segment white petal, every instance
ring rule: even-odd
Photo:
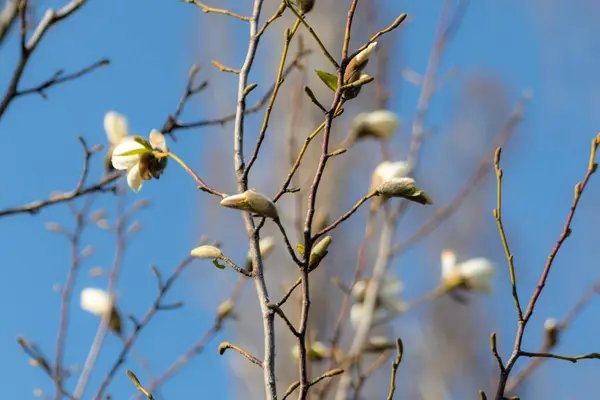
[[[449,277],[455,273],[456,269],[456,255],[453,251],[449,249],[444,249],[441,254],[441,266],[442,280]]]
[[[460,273],[467,282],[469,289],[483,291],[491,291],[492,287],[491,282],[491,278],[495,272],[494,265],[488,260],[484,258],[474,258],[461,263],[457,267]]]
[[[113,301],[110,295],[106,291],[95,288],[86,288],[82,290],[80,297],[80,304],[82,309],[100,317],[110,316],[113,306]]]
[[[106,113],[104,120],[104,128],[106,132],[108,139],[111,144],[118,145],[124,137],[125,138],[128,134],[128,123],[126,118],[120,114],[113,111],[110,111]]]
[[[140,156],[138,155],[121,156],[120,154],[124,154],[133,150],[142,149],[145,147],[131,138],[127,138],[120,143],[113,151],[112,156],[112,164],[115,169],[120,170],[129,170],[140,161]]]
[[[166,143],[166,141],[164,135],[160,132],[154,129],[150,132],[149,139],[150,143],[153,149],[158,150],[162,152],[166,152],[168,149]]]
[[[366,48],[362,51],[356,56],[356,63],[359,64],[363,62],[371,56],[375,49],[377,45],[377,42],[372,42],[374,43],[369,44],[367,48]]]
[[[144,180],[141,175],[140,172],[139,168],[139,164],[137,164],[129,170],[127,174],[127,182],[130,187],[134,192],[138,192],[141,188],[143,184]]]

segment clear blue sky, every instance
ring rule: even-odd
[[[200,62],[208,74],[217,72],[196,55],[211,45],[210,38],[200,37],[194,25],[213,17],[178,1],[90,1],[82,11],[50,32],[34,55],[22,83],[27,87],[50,77],[56,69],[76,70],[107,56],[113,64],[81,79],[49,90],[47,100],[34,96],[16,100],[0,123],[5,171],[0,176],[0,209],[40,199],[56,189],[69,190],[76,184],[81,168],[81,149],[76,137],[81,134],[90,143],[105,143],[102,119],[106,110],[116,110],[128,116],[131,132],[144,135],[152,128],[159,128],[176,106],[192,62]],[[442,71],[457,65],[463,74],[489,71],[506,85],[511,101],[516,102],[522,89],[531,88],[534,93],[520,131],[520,144],[512,151],[507,147],[505,223],[521,239],[513,244],[525,297],[534,287],[546,257],[561,230],[572,196],[574,183],[585,174],[591,138],[600,128],[600,86],[598,41],[597,7],[558,1],[508,1],[472,2],[460,30],[443,60]],[[43,228],[46,221],[72,226],[67,206],[55,206],[35,217],[22,215],[0,219],[0,252],[2,256],[0,352],[0,388],[6,399],[31,399],[33,388],[40,387],[53,394],[52,385],[40,370],[30,367],[15,338],[21,334],[40,345],[47,354],[53,355],[60,300],[51,285],[64,282],[69,263],[69,250],[65,240]],[[139,317],[145,312],[155,295],[156,283],[148,268],[152,262],[166,274],[185,256],[202,231],[211,232],[197,217],[198,198],[203,196],[184,172],[172,166],[159,184],[147,184],[137,197],[131,194],[128,199],[148,198],[153,206],[140,214],[144,228],[128,249],[121,283],[121,307]],[[597,274],[597,205],[600,198],[600,183],[593,179],[574,222],[573,233],[560,256],[528,331],[534,339],[546,317],[561,317]],[[158,315],[147,331],[143,332],[137,346],[150,356],[155,373],[165,368],[211,324],[213,313],[202,300],[214,296],[213,304],[222,299],[223,287],[201,279],[192,287],[181,280],[168,298],[187,302],[184,309]],[[89,278],[86,271],[95,266],[110,267],[113,244],[110,234],[91,227],[83,239],[96,247],[96,253],[86,261],[76,285],[66,362],[82,364],[97,327],[97,319],[78,309],[78,291],[85,286],[103,285],[103,281]],[[405,11],[413,18],[402,41],[408,65],[422,73],[432,42],[442,1],[387,1],[385,7],[391,16]],[[162,390],[168,399],[186,398],[189,387],[206,389],[215,398],[227,398],[228,361],[218,357],[214,345]],[[600,363],[590,361],[574,365],[552,361],[547,377],[562,380],[565,385],[557,385],[551,399],[580,398],[599,388]],[[593,303],[567,335],[557,352],[571,355],[597,350],[600,325],[595,317],[600,307]],[[496,304],[500,348],[506,354],[514,336],[514,315],[508,289],[508,278],[504,269],[497,279],[500,288],[485,304]],[[229,131],[220,127],[182,133],[172,147],[182,158],[194,160],[207,152],[206,136]],[[434,100],[429,119],[438,128],[449,117],[455,86],[451,85]],[[7,42],[0,51],[0,86],[3,90],[16,61],[16,40]],[[89,387],[94,389],[119,348],[119,342],[110,336]],[[417,89],[406,87],[400,99],[394,99],[390,108],[401,108],[404,118],[410,119],[416,103]],[[121,372],[109,390],[118,400],[136,392]],[[186,113],[187,120],[205,117],[198,102]],[[38,18],[46,7],[63,4],[59,1],[40,1],[35,3]],[[106,196],[94,204],[113,213],[114,200]],[[241,51],[246,35],[244,24],[240,24],[240,48],[227,51]],[[99,161],[91,172],[94,179],[101,175]],[[482,349],[486,355],[487,338],[483,338]],[[339,1],[344,10],[350,1]]]

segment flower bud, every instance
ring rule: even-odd
[[[315,341],[310,343],[309,347],[307,350],[307,355],[310,360],[315,361],[320,361],[329,357],[331,353],[330,349],[320,341]],[[295,359],[299,359],[300,353],[298,345],[295,345],[292,349],[292,355]]]
[[[328,253],[328,249],[332,241],[331,237],[327,236],[320,241],[315,245],[313,247],[311,251],[309,263],[309,269],[315,268],[318,264]]]
[[[544,329],[545,333],[544,344],[548,349],[552,349],[557,344],[560,331],[557,321],[553,318],[548,318],[544,323]]]
[[[396,347],[395,343],[384,336],[376,336],[370,338],[367,344],[365,345],[364,350],[365,352],[378,353],[383,352],[387,350],[393,349]]]
[[[80,297],[80,305],[82,309],[99,317],[107,317],[111,315],[114,304],[114,300],[109,294],[109,293],[103,290],[95,288],[86,288],[82,290]]]
[[[278,218],[278,212],[274,203],[266,196],[253,190],[248,190],[243,193],[238,194],[226,197],[220,203],[221,206],[252,212],[264,217],[269,217],[274,219]]]
[[[208,245],[203,245],[193,249],[190,254],[195,257],[203,259],[214,259],[219,258],[223,255],[220,249],[214,246]]]
[[[400,178],[394,178],[379,185],[376,189],[378,194],[387,197],[402,197],[420,204],[432,204],[431,200],[425,192],[416,187],[414,179],[407,177]]]
[[[234,304],[232,300],[228,299],[219,305],[217,311],[217,320],[222,321],[228,317],[232,315],[233,307],[234,309]]]
[[[305,14],[311,11],[314,6],[315,2],[315,0],[297,0],[297,3],[302,14]]]
[[[352,83],[358,80],[361,76],[361,74],[368,62],[369,57],[371,56],[377,45],[377,41],[370,44],[363,50],[354,57],[347,66],[345,71],[344,78],[344,83],[347,84]]]

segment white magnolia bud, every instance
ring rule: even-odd
[[[95,288],[86,288],[82,290],[80,298],[80,305],[82,309],[99,317],[109,317],[112,312],[114,304],[114,300],[106,291]]]
[[[387,197],[402,197],[407,199],[424,205],[427,204],[432,204],[431,200],[423,190],[417,188],[414,179],[407,177],[400,178],[394,178],[380,184],[376,189],[378,194]]]
[[[220,249],[214,246],[208,245],[203,245],[193,249],[191,252],[192,256],[203,259],[215,259],[221,257],[222,253]]]
[[[220,202],[221,206],[252,212],[264,217],[278,218],[278,214],[277,209],[273,201],[264,195],[253,190],[248,190],[242,193],[226,197]]]

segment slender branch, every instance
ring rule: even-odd
[[[49,88],[81,77],[90,73],[99,68],[110,64],[110,60],[106,59],[102,59],[89,66],[78,71],[67,75],[63,75],[64,71],[62,70],[57,71],[52,77],[40,84],[31,88],[18,90],[15,94],[14,98],[36,93],[45,98],[47,97],[45,90]]]
[[[291,244],[287,234],[279,218],[276,218],[274,221],[275,223],[278,227],[284,239],[288,252],[292,258],[295,263],[300,266],[304,264],[303,263],[296,255],[294,249]]]
[[[575,363],[580,360],[589,359],[600,359],[600,353],[592,353],[576,356],[565,356],[548,353],[533,353],[531,352],[519,351],[520,356],[536,358],[551,358],[568,361]]]
[[[217,196],[222,198],[227,197],[227,195],[217,191],[206,184],[187,164],[180,158],[170,151],[166,153],[158,154],[159,157],[169,157],[173,159],[184,168],[186,172],[192,176],[199,185],[199,189],[206,192]]]
[[[223,9],[213,8],[206,5],[196,0],[180,0],[189,4],[193,4],[201,8],[204,13],[214,13],[221,14],[233,17],[239,19],[243,21],[250,22],[252,17],[245,16]]]
[[[512,290],[512,296],[514,301],[517,314],[518,322],[523,320],[522,308],[521,307],[518,295],[513,256],[509,248],[501,217],[502,183],[502,171],[499,165],[501,152],[501,147],[498,147],[495,154],[494,161],[494,166],[497,182],[497,207],[494,211],[494,216],[496,220],[499,232],[507,260],[509,268]]]
[[[45,12],[44,16],[27,41],[27,22],[25,16],[28,4],[28,0],[21,0],[20,6],[21,10],[21,54],[4,95],[0,101],[0,117],[1,119],[11,103],[17,96],[19,92],[19,84],[30,58],[49,29],[63,20],[67,18],[80,9],[88,0],[73,0],[68,3],[57,11],[49,9]]]
[[[140,382],[136,375],[132,372],[132,371],[128,370],[126,372],[128,376],[133,383],[139,391],[145,395],[149,400],[153,400],[155,399],[151,392],[146,389]]]
[[[226,255],[221,254],[218,258],[224,261],[233,269],[239,273],[247,277],[251,277],[252,276],[250,272],[237,266],[232,260],[225,256]]]
[[[171,276],[166,280],[164,284],[160,289],[158,294],[153,304],[139,323],[136,323],[132,333],[128,336],[122,349],[113,365],[102,381],[98,390],[92,399],[96,400],[100,400],[103,394],[119,369],[125,362],[128,354],[140,333],[149,323],[154,316],[160,309],[165,296],[175,281],[187,267],[194,261],[195,257],[186,257],[175,269]]]
[[[513,111],[507,123],[497,136],[493,145],[481,158],[476,169],[449,204],[437,210],[435,214],[417,230],[414,234],[404,241],[396,245],[393,250],[393,254],[396,256],[402,253],[410,247],[429,235],[459,208],[472,191],[477,185],[492,169],[494,158],[496,148],[503,146],[509,139],[512,135],[517,125],[523,118],[524,107],[529,97],[525,93],[522,98]]]
[[[231,68],[225,66],[220,62],[216,60],[212,60],[211,63],[214,66],[222,72],[226,72],[236,74],[236,75],[239,74],[239,70]]]
[[[286,8],[285,1],[286,0],[283,0],[280,6],[275,12],[265,23],[259,31],[256,36],[260,37],[261,36],[263,35],[269,25],[273,23],[274,21],[282,16]]]
[[[310,388],[311,387],[317,384],[323,380],[329,378],[334,377],[340,375],[344,373],[344,369],[335,369],[326,372],[316,378],[308,384]],[[300,382],[296,381],[290,385],[282,398],[282,400],[286,399],[300,386]]]
[[[283,74],[286,60],[290,43],[294,36],[300,24],[300,19],[297,19],[291,31],[287,28],[284,32],[284,45],[276,80],[275,86],[268,104],[266,108],[265,114],[262,126],[258,136],[254,151],[246,166],[244,173],[244,179],[247,180],[251,168],[256,160],[267,131],[272,110],[276,100],[280,88],[284,81]]]
[[[320,231],[314,235],[313,240],[316,240],[323,235],[334,229],[351,216],[359,209],[361,205],[371,198],[377,196],[377,192],[374,191],[361,198],[349,211],[344,214],[331,224]]]
[[[290,331],[294,336],[298,337],[299,333],[298,332],[291,322],[287,317],[284,312],[278,305],[271,303],[270,303],[266,305],[268,308],[273,310],[286,324],[288,327]]]
[[[587,172],[582,182],[578,182],[575,186],[575,191],[573,200],[561,234],[548,257],[539,282],[535,290],[530,299],[522,320],[518,321],[517,331],[512,353],[505,366],[505,370],[500,372],[500,377],[495,397],[495,400],[502,400],[506,391],[506,387],[510,373],[517,360],[521,355],[521,345],[525,329],[532,315],[538,300],[545,285],[554,261],[564,242],[571,233],[571,224],[581,197],[591,177],[597,168],[595,157],[597,148],[600,143],[600,133],[592,141]]]
[[[227,349],[231,349],[235,350],[247,359],[254,364],[259,366],[259,367],[263,368],[263,362],[258,359],[257,358],[246,351],[235,345],[231,343],[227,342],[224,342],[219,345],[218,350],[219,354],[222,356]]]
[[[390,382],[390,389],[386,400],[392,400],[393,398],[396,387],[396,378],[397,370],[401,362],[403,354],[403,345],[401,339],[397,337],[396,343],[397,353],[396,358],[392,366],[392,370]]]

